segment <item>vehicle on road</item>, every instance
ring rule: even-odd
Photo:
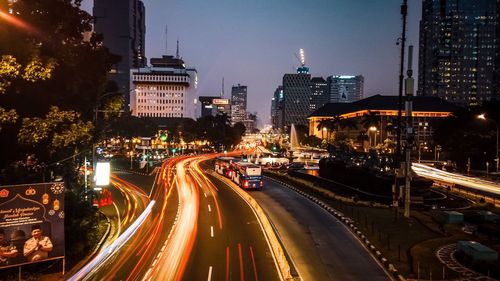
[[[231,165],[235,162],[240,160],[234,157],[219,157],[215,159],[215,171],[219,174],[223,175],[229,178],[233,177],[232,176],[232,170]]]
[[[262,176],[262,168],[258,165],[253,164],[244,162],[237,162],[232,165],[233,174],[232,172],[231,180],[241,187],[245,189],[261,189],[263,185]]]

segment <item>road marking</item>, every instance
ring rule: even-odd
[[[211,212],[211,207],[209,203],[208,206],[208,211]]]
[[[244,270],[242,256],[242,250],[241,245],[242,244],[238,243],[238,252],[239,256],[240,270],[240,280],[243,281],[244,281]]]
[[[207,199],[207,194],[205,193],[204,194],[204,195]]]
[[[208,277],[207,281],[211,281],[212,275],[212,266],[209,267]]]
[[[252,246],[250,246],[250,250],[252,261],[254,273],[255,281],[258,281],[258,278],[256,266],[254,254]]]
[[[230,263],[229,246],[227,246],[226,249],[226,281],[229,281],[229,275]]]
[[[214,233],[213,226],[209,227],[211,228],[211,237],[214,237]]]
[[[113,206],[114,206],[117,213],[118,223],[118,237],[121,233],[121,219],[119,210],[117,205],[113,202]]]

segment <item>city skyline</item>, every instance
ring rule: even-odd
[[[257,112],[262,123],[269,123],[271,99],[276,88],[281,83],[284,73],[294,73],[299,62],[295,56],[301,47],[305,50],[306,62],[313,76],[348,75],[363,75],[365,79],[365,98],[376,94],[397,95],[399,63],[399,47],[396,43],[401,31],[400,0],[392,0],[379,3],[367,3],[363,1],[313,1],[305,3],[297,1],[235,1],[221,0],[216,2],[186,1],[172,1],[166,2],[144,1],[146,9],[146,58],[159,57],[165,54],[165,25],[168,25],[168,54],[176,54],[176,39],[180,40],[180,54],[188,66],[197,68],[200,80],[198,94],[207,96],[220,94],[221,88],[221,78],[225,78],[225,92],[227,98],[231,86],[240,83],[248,86],[248,112]],[[407,44],[418,46],[418,26],[421,15],[421,2],[409,0],[408,35]],[[93,0],[85,0],[81,7],[91,13]],[[414,62],[419,53],[414,52]]]

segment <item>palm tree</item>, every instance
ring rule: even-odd
[[[362,120],[361,123],[362,123],[364,128],[368,130],[369,128],[373,126],[377,127],[377,126],[379,123],[380,116],[375,112],[371,111],[368,111],[368,113],[364,115]]]
[[[322,139],[324,139],[324,130],[327,129],[329,121],[329,119],[323,119],[319,121],[316,127],[317,130],[322,132],[321,133]]]

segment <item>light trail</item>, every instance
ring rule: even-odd
[[[480,179],[457,174],[444,171],[425,165],[417,163],[412,163],[412,167],[415,172],[420,176],[434,180],[439,181],[447,182],[482,191],[497,195],[498,197],[500,194],[500,185],[493,182],[488,181]]]
[[[192,180],[189,180],[185,166],[192,160],[187,159],[183,159],[176,164],[176,183],[179,199],[179,210],[176,222],[169,238],[165,243],[165,249],[156,257],[156,261],[142,280],[180,280],[183,274],[191,253],[197,232],[197,226],[199,207],[199,194],[198,189]]]
[[[91,273],[97,271],[107,261],[116,254],[121,247],[133,236],[138,229],[145,221],[150,214],[155,202],[153,199],[149,204],[144,211],[132,225],[117,239],[109,246],[103,251],[95,258],[74,275],[68,279],[69,281],[84,280],[91,278]]]

